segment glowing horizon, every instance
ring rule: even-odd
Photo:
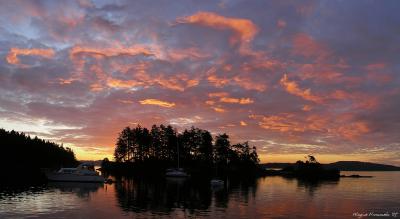
[[[256,146],[262,162],[293,162],[313,153],[323,163],[341,160],[357,160],[400,165],[400,112],[400,82],[398,54],[399,40],[396,31],[400,16],[391,4],[381,4],[377,1],[361,2],[313,1],[298,2],[216,1],[194,3],[185,1],[151,3],[147,2],[78,0],[74,1],[43,1],[39,3],[28,1],[2,2],[0,9],[0,129],[21,131],[71,147],[79,159],[111,159],[118,133],[125,127],[140,124],[148,129],[154,124],[170,124],[181,131],[192,126],[208,130],[213,134],[228,133],[232,143],[247,141]]]

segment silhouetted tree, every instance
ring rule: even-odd
[[[158,162],[158,165],[176,165],[178,158],[181,164],[195,168],[211,168],[215,164],[226,169],[230,167],[240,168],[244,167],[249,168],[258,164],[259,160],[255,147],[251,147],[247,142],[236,144],[231,146],[228,135],[224,133],[216,136],[214,144],[212,135],[209,131],[193,127],[186,129],[180,134],[171,126],[159,125],[161,126],[153,125],[150,131],[138,125],[134,128],[127,127],[122,130],[117,139],[114,154],[116,162],[121,163],[154,162]]]
[[[201,140],[198,150],[199,152],[199,156],[201,160],[208,164],[212,163],[213,155],[213,149],[212,140],[213,140],[210,132],[206,130],[200,130]]]
[[[151,138],[151,153],[153,158],[156,159],[161,159],[162,142],[162,138],[160,128],[155,125],[153,125],[150,132]]]
[[[70,148],[48,141],[43,140],[36,137],[32,138],[28,135],[14,131],[7,131],[3,129],[0,129],[0,149],[2,156],[0,160],[0,171],[2,175],[2,180],[0,180],[0,184],[4,182],[7,183],[9,180],[12,184],[21,183],[29,183],[40,181],[44,176],[42,178],[41,168],[47,168],[74,167],[79,163],[76,159],[74,153]]]
[[[215,148],[215,159],[216,163],[224,165],[228,164],[228,159],[230,150],[230,145],[229,136],[225,133],[217,136],[216,135]]]
[[[129,156],[131,144],[132,138],[131,140],[130,134],[131,136],[131,131],[130,127],[125,127],[119,135],[118,139],[117,140],[116,147],[114,153],[115,160],[118,162],[127,161],[131,160],[130,159]]]

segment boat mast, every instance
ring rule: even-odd
[[[178,170],[179,168],[179,158],[180,160],[179,151],[179,142],[177,138],[177,147],[178,161]]]

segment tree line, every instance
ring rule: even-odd
[[[250,146],[248,142],[235,144],[231,144],[227,134],[220,134],[213,137],[209,131],[193,127],[180,133],[170,125],[166,126],[162,124],[158,126],[154,125],[148,129],[139,125],[133,128],[129,127],[124,128],[119,134],[116,143],[114,154],[115,161],[118,163],[134,163],[157,162],[172,166],[177,165],[179,159],[180,166],[192,168],[194,167],[201,168],[209,168],[217,166],[221,169],[234,168],[241,168],[255,166],[259,163],[258,155],[254,146]]]
[[[13,186],[40,184],[46,182],[46,177],[40,168],[46,168],[57,169],[61,167],[75,167],[78,163],[74,153],[70,148],[48,141],[43,140],[36,137],[32,138],[28,135],[12,130],[11,132],[0,128],[0,148],[2,156],[0,159],[0,171],[2,175],[2,180],[0,180],[0,185]]]
[[[78,162],[73,151],[69,148],[52,142],[43,140],[36,137],[32,138],[28,135],[22,132],[11,131],[7,131],[3,129],[0,129],[0,145],[1,151],[4,156],[0,159],[0,163],[6,164],[11,168],[18,167],[58,168],[62,166],[75,166]]]

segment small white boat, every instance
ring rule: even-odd
[[[165,176],[166,175],[168,177],[189,177],[189,173],[188,175],[182,168],[173,168],[171,169],[167,169],[166,172]]]
[[[224,181],[222,180],[216,179],[212,179],[210,182],[211,185],[214,186],[220,186],[224,185]]]
[[[46,173],[46,175],[49,181],[68,182],[105,182],[105,178],[97,173],[94,168],[94,165],[90,163],[82,163],[76,168],[61,168],[58,172]]]

